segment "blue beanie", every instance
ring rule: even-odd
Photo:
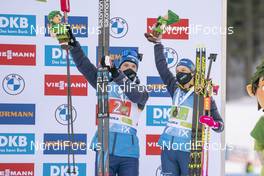
[[[184,66],[190,69],[192,71],[190,72],[195,72],[195,66],[193,62],[189,59],[188,58],[184,58],[182,59],[178,62],[177,67],[180,66]]]
[[[125,50],[122,52],[122,56],[119,61],[118,66],[119,69],[123,63],[129,61],[127,62],[131,62],[135,64],[136,64],[136,65],[138,69],[139,62],[140,60],[139,56],[140,57],[138,52],[135,50],[134,50],[128,49],[130,50]]]

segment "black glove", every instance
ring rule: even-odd
[[[112,78],[117,78],[119,75],[120,74],[118,70],[114,65],[111,69],[110,67],[110,70],[109,70],[112,76]]]
[[[75,37],[72,32],[72,30],[70,26],[66,26],[67,30],[68,28],[68,33],[70,38],[70,42],[67,44],[73,47],[76,47],[77,46],[77,42]]]
[[[107,67],[109,70],[111,67],[111,61],[109,56],[103,56],[101,59],[100,63],[102,67]]]
[[[114,64],[112,64],[109,56],[103,56],[101,60],[101,62],[100,62],[102,67],[107,67],[112,76],[112,78],[115,78],[119,76],[119,72],[117,68],[116,68]]]

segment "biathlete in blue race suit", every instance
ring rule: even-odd
[[[189,168],[191,140],[192,126],[193,110],[194,88],[193,84],[194,82],[195,66],[193,62],[188,58],[184,58],[180,60],[176,67],[176,77],[171,73],[168,67],[164,53],[164,47],[161,43],[161,33],[156,41],[151,41],[155,44],[154,48],[155,60],[156,67],[163,82],[167,87],[166,87],[172,99],[172,109],[177,109],[177,117],[170,117],[166,126],[159,140],[158,144],[162,147],[161,160],[162,172],[163,176],[185,176],[189,175]],[[214,123],[218,124],[217,128],[211,128],[216,132],[221,133],[224,129],[224,124],[222,119],[217,109],[216,102],[212,98],[211,105],[211,114],[213,118]]]
[[[126,50],[122,52],[122,57],[117,67],[108,64],[106,57],[102,58],[101,65],[108,66],[111,74],[112,80],[109,84],[111,88],[109,92],[109,110],[110,118],[109,131],[110,176],[139,176],[139,144],[137,134],[138,121],[141,113],[144,108],[149,96],[144,86],[140,85],[137,73],[137,72],[141,55],[137,51],[131,50]],[[97,85],[97,69],[85,55],[81,48],[80,44],[75,39],[70,29],[71,40],[70,44],[73,48],[70,51],[77,68],[95,89]],[[96,152],[98,145],[97,131],[92,141],[91,148]]]

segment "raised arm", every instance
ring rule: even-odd
[[[167,87],[167,88],[172,98],[177,86],[177,81],[176,79],[170,71],[168,67],[164,53],[164,47],[163,45],[159,43],[154,46],[155,60],[156,67],[163,82]]]
[[[97,77],[97,68],[95,67],[84,53],[80,46],[79,42],[76,41],[76,45],[70,50],[71,56],[72,56],[77,68],[84,76],[92,86],[92,87],[96,89]]]

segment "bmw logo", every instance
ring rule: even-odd
[[[68,108],[67,104],[63,104],[58,107],[57,108],[55,112],[55,117],[56,121],[62,125],[67,125],[68,123]],[[72,105],[72,113],[73,123],[76,120],[77,114],[76,110]]]
[[[128,24],[123,18],[117,17],[115,17],[110,20],[110,28],[111,26],[110,35],[115,38],[121,38],[125,36],[127,34],[128,30]]]
[[[20,75],[16,74],[10,74],[8,75],[3,79],[2,84],[4,90],[7,94],[12,95],[17,95],[19,94],[24,90],[25,86],[25,82],[24,80]]]
[[[162,176],[162,172],[161,167],[160,165],[156,170],[156,175],[154,176]]]
[[[177,52],[173,49],[168,47],[165,47],[164,50],[164,52],[168,66],[169,68],[173,68],[178,62],[178,56]]]

